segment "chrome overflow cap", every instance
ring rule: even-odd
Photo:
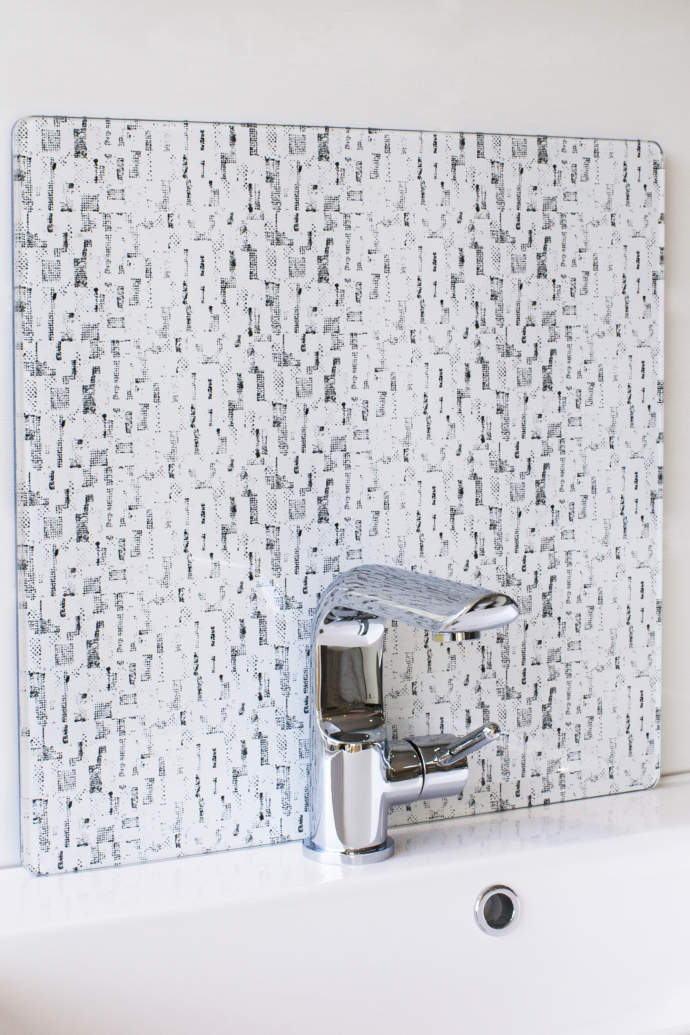
[[[475,918],[481,930],[490,935],[495,936],[506,934],[518,919],[520,907],[517,894],[508,886],[496,885],[488,888],[480,894],[475,903]]]

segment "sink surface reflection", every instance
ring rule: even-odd
[[[19,869],[0,870],[0,1030],[3,1035],[130,1035],[213,1035],[217,1033],[414,1033],[435,1030],[493,1033],[677,1034],[690,1032],[690,990],[685,939],[690,926],[690,775],[666,778],[652,791],[394,830],[397,854],[382,866],[346,869],[317,866],[303,858],[299,843],[105,871],[36,878]],[[509,885],[520,898],[520,916],[503,938],[488,937],[474,921],[474,902],[490,885]]]

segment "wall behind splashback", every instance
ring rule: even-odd
[[[339,570],[373,559],[510,591],[524,615],[517,629],[445,651],[403,627],[391,635],[384,669],[394,734],[467,729],[494,718],[502,725],[504,741],[473,764],[463,800],[419,803],[395,814],[397,823],[650,786],[658,772],[661,416],[662,158],[657,144],[560,138],[42,118],[19,123],[14,133],[22,808],[24,860],[39,872],[130,862],[300,837],[304,828],[308,752],[306,635],[317,596]]]
[[[667,284],[667,444],[666,553],[670,562],[665,582],[664,768],[677,771],[689,765],[690,700],[686,691],[682,601],[689,576],[687,538],[681,534],[689,504],[688,453],[681,445],[690,389],[685,351],[678,345],[687,338],[690,318],[680,289],[690,275],[690,196],[682,186],[690,171],[684,107],[690,83],[690,69],[684,55],[689,23],[687,5],[669,0],[656,5],[582,3],[573,19],[571,9],[533,2],[526,11],[500,0],[474,5],[351,4],[331,20],[324,20],[321,7],[307,1],[289,6],[263,2],[249,7],[210,3],[120,8],[121,16],[71,0],[58,8],[41,0],[5,12],[5,30],[0,38],[0,115],[7,130],[22,113],[51,109],[71,113],[214,117],[242,117],[264,120],[457,127],[512,128],[534,133],[546,130],[655,137],[664,142],[672,174],[669,183],[671,280]],[[14,606],[11,592],[2,597],[2,639],[7,681],[1,698],[0,865],[17,860],[14,663]],[[0,424],[5,472],[1,515],[6,546],[0,557],[7,587],[13,579],[11,461],[10,353],[8,348]],[[0,261],[6,292],[5,340],[10,341],[9,246]],[[0,170],[5,198],[10,195],[8,162]],[[9,208],[0,213],[9,243]],[[113,76],[113,69],[126,66],[128,74]]]

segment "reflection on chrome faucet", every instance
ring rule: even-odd
[[[392,854],[393,843],[387,832],[388,808],[419,799],[459,795],[467,779],[467,756],[492,741],[500,730],[491,722],[461,737],[425,736],[390,742],[386,734],[383,699],[382,672],[385,620],[395,620],[430,631],[436,641],[475,639],[480,633],[506,625],[518,616],[517,604],[506,594],[381,565],[362,565],[338,576],[322,594],[314,619],[311,646],[311,704],[312,750],[309,793],[310,833],[304,844],[308,856],[324,862],[357,863],[381,861]]]

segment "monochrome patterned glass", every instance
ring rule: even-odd
[[[24,862],[38,873],[116,864],[301,838],[305,832],[309,709],[306,649],[316,598],[339,572],[362,563],[387,564],[505,591],[518,602],[521,617],[509,628],[465,644],[436,645],[423,630],[394,625],[388,630],[384,674],[391,734],[464,732],[490,719],[499,722],[503,736],[472,759],[463,798],[415,803],[391,817],[398,824],[650,787],[659,773],[661,587],[663,158],[654,142],[503,135],[44,117],[20,121],[14,132],[14,234],[22,830]]]

